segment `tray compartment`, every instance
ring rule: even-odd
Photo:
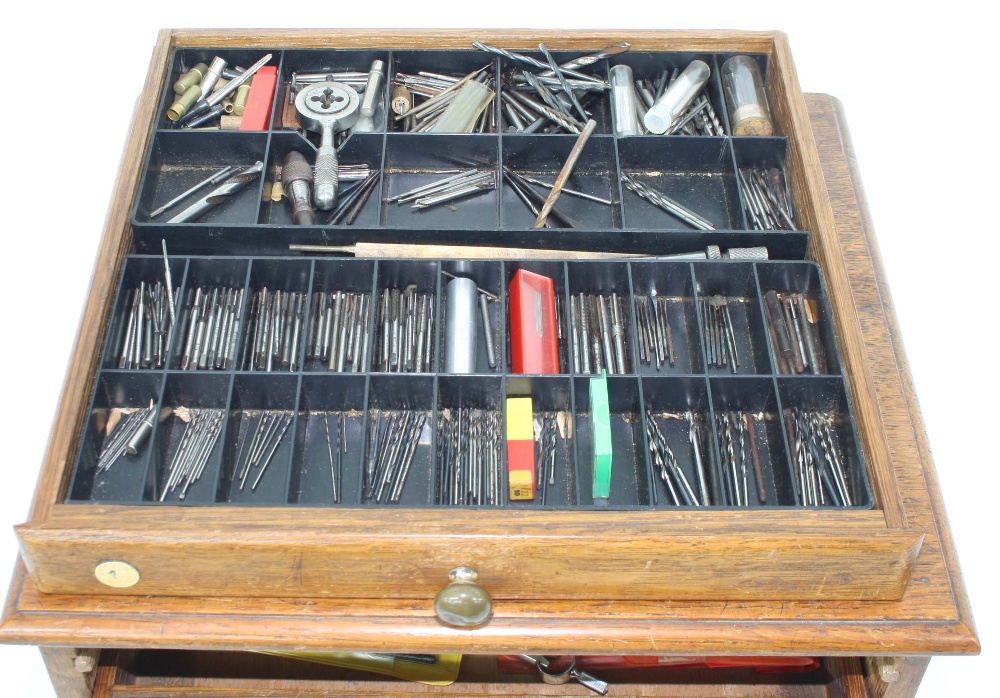
[[[507,398],[528,397],[532,399],[533,419],[544,431],[546,418],[555,422],[555,436],[554,449],[550,445],[547,451],[555,453],[554,484],[550,484],[550,477],[553,473],[551,460],[546,464],[540,456],[540,440],[536,435],[535,444],[536,472],[536,488],[535,499],[528,501],[508,500],[507,507],[519,509],[575,507],[580,501],[579,491],[581,484],[576,463],[576,455],[572,379],[568,377],[510,375],[505,380],[505,393]],[[506,435],[506,401],[504,407],[505,420],[504,433]],[[538,477],[540,467],[544,472]]]
[[[231,375],[221,374],[168,373],[161,402],[161,422],[154,435],[143,497],[145,502],[163,502],[174,505],[200,505],[214,502],[214,492],[226,437],[225,432],[230,393]],[[183,481],[171,490],[166,487],[170,481],[173,459],[183,441],[185,432],[189,425],[180,416],[180,408],[199,411],[197,419],[209,420],[206,424],[216,425],[212,432],[218,435],[205,443],[202,474],[185,488]]]
[[[839,505],[862,509],[870,508],[875,504],[863,454],[854,425],[855,421],[843,380],[839,378],[815,376],[800,377],[777,377],[779,399],[783,417],[796,504],[805,506],[800,484],[802,473],[798,466],[796,443],[796,426],[792,421],[794,413],[820,413],[829,420],[830,431],[827,436],[831,441],[836,453],[836,459],[842,466],[851,502],[847,505],[842,501]],[[826,493],[826,506],[839,506]]]
[[[774,98],[774,92],[769,85],[769,72],[770,58],[768,54],[762,53],[743,53],[721,52],[716,55],[717,76],[720,93],[722,95],[721,68],[728,59],[737,55],[747,55],[757,62],[767,98],[773,127],[773,133],[771,137],[782,137],[782,119],[779,112],[771,102]],[[732,136],[734,142],[745,139],[752,140],[769,137],[753,136]],[[720,102],[727,119],[729,118],[729,110],[723,98]],[[731,130],[727,129],[727,133],[731,133]]]
[[[142,498],[143,482],[153,438],[148,437],[142,448],[135,454],[122,453],[109,468],[96,472],[103,445],[111,438],[106,427],[113,410],[120,408],[146,409],[152,400],[154,407],[159,405],[163,380],[161,374],[148,372],[102,371],[98,376],[87,420],[85,424],[69,496],[70,501],[118,502],[135,503]]]
[[[296,398],[298,390],[298,377],[291,375],[240,374],[234,378],[223,456],[223,461],[216,493],[216,502],[245,505],[280,504],[287,500],[290,461],[295,439]]]
[[[784,192],[792,223],[796,225],[790,228],[784,223],[779,229],[797,229],[797,223],[793,204],[791,200],[787,174],[785,168],[788,145],[787,137],[737,137],[732,140],[737,169],[741,172],[751,168],[768,170],[774,168],[781,172],[781,178],[784,185]],[[748,230],[756,228],[750,211],[746,192],[743,187],[738,186]]]
[[[502,506],[507,500],[507,485],[505,451],[506,440],[503,428],[502,379],[498,376],[452,376],[439,376],[437,383],[436,443],[433,480],[433,502],[438,505],[492,507]]]
[[[596,123],[595,135],[606,135],[611,133],[611,115],[606,91],[589,91],[575,90],[577,98],[584,110]],[[499,61],[502,76],[501,93],[514,91],[522,93],[537,102],[545,104],[540,95],[526,83],[514,83],[513,74],[519,74],[523,70],[537,76],[544,71],[540,68],[533,68],[523,63],[501,57]],[[606,61],[602,60],[590,66],[578,69],[580,73],[592,75],[604,81],[608,79]],[[557,51],[550,48],[550,52],[558,65],[595,51]],[[538,50],[519,50],[515,53],[533,58],[547,65],[546,57]],[[567,131],[563,128],[552,134],[546,133],[553,124],[548,120],[536,134],[541,135],[568,135]],[[517,137],[535,135],[516,132],[508,133],[511,123],[505,112],[503,115],[504,133]],[[578,121],[583,121],[572,105],[568,104],[567,109]],[[563,90],[547,85],[554,96],[558,99]],[[527,126],[532,122],[519,112],[520,116]],[[573,80],[572,76],[566,76],[568,80]],[[574,138],[576,134],[568,134]]]
[[[570,194],[564,190],[557,202],[557,209],[587,228],[621,228],[622,224],[619,204],[615,147],[613,138],[594,136],[588,140],[565,187],[610,201],[610,206]],[[502,142],[503,166],[520,175],[540,180],[550,185],[555,181],[577,139],[575,135],[546,136],[542,135],[504,135]],[[518,196],[504,173],[501,200],[501,226],[506,229],[522,229],[531,228],[536,217]],[[550,188],[530,184],[532,188],[544,198],[548,196]],[[558,235],[540,229],[539,236]],[[553,218],[549,218],[554,227],[560,224]]]
[[[178,133],[197,133],[189,129],[182,129],[176,123],[169,120],[166,114],[167,110],[177,98],[172,86],[182,74],[199,63],[211,64],[213,58],[217,56],[225,60],[229,69],[236,67],[248,68],[269,53],[273,56],[265,65],[279,66],[282,54],[281,50],[271,49],[244,49],[188,47],[174,50],[171,62],[171,66],[161,99],[156,125],[158,129],[176,129]]]
[[[133,295],[143,282],[148,287],[159,283],[165,285],[163,256],[131,256],[126,259],[117,288],[117,296],[108,320],[108,325],[101,367],[107,369],[118,369],[132,308]],[[169,261],[172,287],[178,299],[182,298],[181,292],[187,266],[187,259],[170,256]],[[165,348],[164,367],[169,356],[171,336],[168,332]],[[154,366],[129,370],[158,370]],[[169,313],[166,320],[169,326]]]
[[[251,266],[241,338],[235,366],[237,371],[296,371],[301,367],[308,329],[309,306],[309,291],[312,272],[312,260],[266,259],[254,259]],[[277,314],[265,312],[278,300],[276,294],[281,291],[281,312]],[[266,289],[268,296],[262,313],[262,293]],[[269,342],[277,351],[269,352],[265,349]]]
[[[363,504],[375,506],[384,505],[407,507],[420,507],[432,504],[436,418],[437,386],[433,375],[399,375],[371,375],[366,411],[365,452],[360,497]],[[399,443],[399,456],[382,456],[385,449]],[[385,479],[386,466],[379,468],[380,463],[394,466]],[[412,457],[407,457],[404,446],[412,449]],[[379,487],[382,482],[383,493],[379,497]],[[397,421],[388,423],[394,414]],[[396,497],[392,495],[395,484]]]
[[[387,83],[389,75],[389,52],[384,50],[303,49],[285,50],[276,93],[277,102],[272,113],[272,129],[299,130],[300,126],[294,104],[295,92],[290,90],[294,74],[359,72],[365,75],[359,82],[353,80],[346,82],[356,89],[363,100],[368,73],[374,60],[382,60]],[[375,129],[372,133],[384,133],[386,123],[387,91],[383,82],[382,94],[374,121]],[[314,142],[318,147],[318,134],[314,134]]]
[[[571,357],[570,365],[574,373],[599,375],[598,362],[610,374],[634,374],[636,358],[632,300],[630,294],[629,264],[611,262],[604,264],[576,263],[569,262],[567,266],[568,275],[569,311],[563,313],[563,331]],[[612,301],[616,296],[618,301],[624,364],[624,370],[617,370],[619,363],[617,341],[612,312]],[[605,310],[604,316],[608,322],[605,343],[600,330],[599,321],[602,317],[599,302],[604,302]],[[578,330],[574,331],[572,324],[574,313],[577,317]],[[589,342],[585,345],[582,338],[585,329]],[[579,366],[575,366],[577,353],[580,354]],[[588,362],[584,362],[584,351],[588,352]],[[589,321],[585,328],[584,316]],[[584,371],[588,364],[591,371]],[[612,370],[612,360],[616,368]]]
[[[495,296],[496,300],[487,299],[495,361],[495,367],[490,368],[487,348],[486,333],[483,323],[480,298],[481,294],[477,292],[477,303],[474,327],[469,331],[474,331],[476,336],[476,362],[474,374],[494,374],[502,371],[506,336],[503,332],[505,289],[501,288],[502,265],[498,262],[467,260],[441,260],[441,288],[439,345],[438,352],[440,373],[446,373],[445,358],[447,335],[447,317],[448,285],[454,276],[472,279],[478,288]]]
[[[568,317],[568,307],[566,303],[566,270],[563,262],[544,261],[513,261],[504,263],[504,294],[506,309],[504,316],[504,335],[507,339],[504,349],[506,356],[506,369],[508,373],[513,373],[510,351],[510,314],[509,293],[510,285],[517,271],[522,269],[551,278],[554,283],[554,293],[556,300],[556,323],[563,335],[558,341],[559,363],[560,373],[568,373],[570,369],[570,350],[565,317]]]
[[[499,139],[472,134],[390,134],[386,140],[386,156],[383,177],[383,198],[387,199],[467,170],[477,169],[481,172],[492,172],[498,179]],[[408,228],[418,230],[451,229],[488,230],[498,228],[498,197],[495,189],[486,189],[460,198],[423,209],[412,208],[413,202],[399,203],[383,200],[381,222],[383,226]]]
[[[676,68],[682,72],[693,60],[701,60],[711,68],[711,75],[703,90],[708,96],[716,115],[726,134],[730,133],[719,77],[718,65],[713,54],[686,52],[639,52],[631,50],[608,59],[608,71],[615,65],[628,65],[632,70],[634,80],[648,80],[655,83],[665,69],[672,72]],[[669,139],[673,136],[646,133],[642,135]],[[715,136],[699,136],[703,138],[722,138]],[[676,137],[684,137],[684,133],[677,133]],[[622,138],[635,138],[635,135]],[[694,102],[700,98],[696,96]]]
[[[755,508],[763,506],[789,506],[795,503],[793,485],[789,475],[789,466],[780,413],[772,378],[731,376],[726,378],[711,378],[709,382],[715,432],[715,438],[711,444],[718,470],[718,481],[722,486],[722,501],[725,505]],[[751,441],[756,443],[760,460],[765,502],[761,498],[751,450]],[[751,437],[749,425],[739,428],[740,414],[752,416],[755,440]],[[736,467],[736,478],[732,471],[732,460],[727,457],[730,430]],[[746,495],[745,504],[737,504],[733,488],[734,484]],[[746,464],[746,488],[743,487],[742,462]],[[729,415],[729,430],[723,421]],[[741,437],[744,456],[740,457]]]
[[[681,262],[631,262],[630,266],[634,309],[636,316],[636,367],[641,375],[675,375],[704,373],[704,368],[699,333],[699,324],[695,300],[693,277],[690,264]],[[669,326],[672,345],[673,366],[668,359],[659,363],[656,359],[655,347],[651,345],[648,363],[639,359],[638,343],[643,341],[641,327],[645,327],[646,321],[639,323],[639,299],[644,297],[651,329],[655,323],[653,303],[666,303],[661,305],[662,317]],[[661,333],[661,345],[666,343]],[[660,350],[666,352],[667,346]]]
[[[840,374],[839,354],[828,302],[828,298],[819,268],[815,263],[801,262],[757,265],[757,274],[761,299],[770,291],[778,292],[779,300],[789,294],[800,295],[810,303],[815,312],[816,323],[810,323],[805,312],[798,318],[800,328],[810,336],[817,358],[817,374]],[[779,356],[771,339],[768,344],[775,372],[784,373],[788,366]],[[808,357],[807,337],[803,333],[803,343]],[[815,375],[811,366],[803,372]],[[793,334],[790,339],[797,344]],[[803,308],[800,301],[797,308]]]
[[[676,506],[718,506],[722,504],[723,490],[713,458],[713,431],[708,386],[704,377],[650,377],[642,379],[643,408],[643,427],[646,431],[648,445],[651,450],[656,439],[649,435],[658,428],[676,458],[676,462],[690,488],[695,504],[688,504],[681,493],[684,483],[672,470],[668,464],[669,480],[678,497],[678,505],[674,501],[670,487],[663,481],[659,466],[654,459],[650,464],[653,491],[652,504],[660,508],[670,508]],[[693,438],[698,440],[698,458],[696,458]],[[651,416],[655,423],[655,429],[648,426]],[[700,459],[702,476],[698,473],[697,460]]]
[[[208,185],[154,218],[149,217],[152,211],[228,165],[247,167],[258,161],[264,162],[269,137],[263,132],[232,132],[228,131],[188,133],[177,131],[157,132],[152,144],[134,214],[134,223],[170,226],[188,226],[197,225],[228,226],[254,223],[264,177],[259,176],[225,201],[210,209],[194,220],[183,223],[170,223],[171,217],[177,215],[189,205],[211,192],[216,185]]]
[[[706,219],[719,231],[745,229],[736,180],[730,139],[704,137],[632,138],[618,141],[619,161],[621,170]],[[667,231],[692,231],[694,227],[643,199],[622,184],[622,196],[625,228]]]
[[[754,276],[753,265],[732,262],[723,264],[699,263],[694,265],[695,282],[704,362],[710,375],[754,374],[770,374],[770,364],[766,348],[765,328]],[[712,328],[720,326],[719,315],[710,309],[714,303],[720,308],[721,298],[725,300],[732,323],[732,338],[735,342],[738,363],[737,370],[733,371],[731,357],[723,366],[717,351],[713,351],[711,342],[706,341],[706,337],[712,335]],[[725,334],[715,330],[716,345],[726,342]],[[706,305],[710,308],[706,316]]]
[[[438,345],[436,334],[440,327],[440,267],[437,261],[380,260],[377,269],[377,292],[373,300],[373,328],[374,342],[371,352],[371,372],[432,372],[437,360],[435,349]],[[403,307],[407,289],[416,295],[416,306],[409,323]],[[399,291],[401,297],[397,304],[398,310],[393,310],[394,291]],[[399,332],[400,340],[394,344],[395,331]],[[424,360],[417,359],[421,350],[424,354]],[[405,330],[409,324],[414,329],[409,333]],[[394,346],[399,347],[397,356]],[[385,300],[388,293],[388,306]],[[398,315],[398,324],[394,319]]]
[[[490,87],[496,92],[497,61],[493,55],[476,50],[398,50],[393,52],[391,68],[393,79],[389,87],[390,94],[397,73],[414,75],[422,71],[461,78],[474,71],[488,67],[494,82]],[[389,132],[405,132],[403,121],[395,118],[396,114],[391,114],[388,127]],[[414,94],[413,103],[417,106],[427,100]],[[496,116],[498,100],[494,100],[486,110],[493,110]],[[475,133],[470,135],[477,135],[489,140],[490,133],[479,134]],[[427,134],[433,137],[438,134]]]
[[[250,260],[234,258],[192,258],[189,262],[180,303],[176,307],[177,324],[173,337],[170,368],[176,370],[197,370],[189,367],[194,365],[191,360],[197,353],[200,320],[194,316],[195,308],[194,302],[198,297],[197,290],[211,294],[214,289],[233,289],[238,293],[243,292],[246,286]],[[228,367],[223,360],[223,370],[231,370],[236,364],[238,341],[231,340],[240,336],[242,318],[245,317],[245,292],[243,299],[237,299],[237,304],[230,306],[230,312],[236,312],[236,317],[229,319],[230,349],[228,350],[232,363]],[[225,341],[217,345],[225,349]],[[208,332],[206,325],[202,338]],[[198,310],[199,316],[204,315]]]
[[[286,192],[278,202],[271,195],[271,186],[288,153],[292,151],[299,151],[311,165],[315,163],[317,146],[300,132],[279,132],[271,135],[264,190],[257,221],[260,225],[301,227],[294,224],[291,205]],[[382,165],[383,135],[363,133],[349,136],[338,149],[338,156],[341,166],[365,164],[373,171],[379,171]],[[380,207],[378,200],[382,184],[378,184],[365,203],[352,225],[359,227],[378,227]],[[328,227],[335,212],[315,210],[316,227]],[[344,200],[339,194],[349,195],[350,187],[361,183],[352,181],[339,181],[338,201]],[[341,220],[338,225],[345,225]]]
[[[646,455],[648,451],[645,439],[639,381],[633,376],[608,376],[608,392],[611,421],[612,451],[612,473],[610,495],[607,506],[595,505],[593,494],[593,472],[589,383],[590,377],[577,377],[573,379],[575,416],[574,423],[574,438],[576,445],[579,504],[585,507],[620,509],[651,505],[650,481]]]
[[[364,433],[366,420],[364,409],[368,381],[364,376],[320,375],[304,375],[302,379],[299,395],[297,425],[289,491],[289,503],[310,506],[358,506],[362,468],[361,464],[365,449]],[[333,482],[334,472],[337,478],[337,498],[334,502]],[[327,440],[327,429],[329,429],[329,446]]]
[[[352,372],[365,372],[368,368],[367,357],[371,355],[372,329],[377,312],[373,307],[372,291],[375,281],[375,261],[349,259],[316,259],[314,268],[310,304],[308,331],[303,365],[305,371],[328,371],[330,339],[327,339],[327,350],[323,351],[323,336],[332,337],[333,301],[331,294],[339,293],[351,294],[367,305],[367,329],[361,329],[362,337],[355,337],[355,344],[352,348],[351,361],[347,363],[345,349],[345,366]],[[326,309],[330,309],[330,320],[326,314]],[[355,349],[360,350],[356,359],[354,354]]]

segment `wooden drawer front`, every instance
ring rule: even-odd
[[[335,668],[288,659],[235,652],[146,651],[128,652],[106,651],[102,656],[93,698],[248,698],[256,696],[308,698],[326,696],[375,696],[403,698],[433,695],[474,696],[596,696],[578,683],[546,686],[536,674],[499,674],[494,657],[465,655],[457,682],[447,686],[430,686],[353,670]],[[778,696],[802,698],[865,698],[860,659],[823,659],[821,668],[810,673],[771,675],[748,670],[682,670],[654,669],[623,672],[603,672],[600,678],[612,684],[608,696],[631,696],[693,698],[758,698]]]

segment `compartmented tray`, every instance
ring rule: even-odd
[[[428,71],[459,76],[489,65],[494,76],[508,74],[516,63],[469,47],[463,50],[391,50],[186,48],[173,51],[156,114],[156,123],[131,219],[137,252],[157,253],[162,238],[176,254],[217,254],[222,244],[227,254],[287,254],[287,245],[397,240],[527,247],[576,247],[657,254],[686,251],[712,244],[728,247],[767,246],[773,259],[802,259],[808,242],[807,229],[753,231],[745,211],[746,195],[738,185],[737,168],[759,165],[784,169],[788,138],[781,131],[773,137],[664,135],[615,137],[609,93],[601,92],[587,106],[598,126],[567,185],[609,201],[608,205],[564,195],[558,207],[581,224],[576,229],[531,230],[534,217],[507,182],[505,168],[552,183],[575,140],[576,135],[508,132],[497,126],[492,133],[450,134],[404,132],[390,109],[391,89],[384,89],[373,133],[341,133],[339,152],[341,164],[365,164],[381,173],[379,183],[352,225],[327,223],[331,214],[319,211],[314,226],[293,225],[288,201],[271,201],[269,175],[290,150],[299,150],[312,162],[320,137],[299,127],[289,87],[296,72],[368,71],[373,59],[385,61],[387,81],[400,72]],[[267,131],[223,131],[180,128],[164,116],[175,96],[172,85],[186,70],[217,55],[234,65],[246,65],[269,53],[279,73]],[[230,199],[193,222],[174,224],[164,222],[184,206],[179,203],[157,218],[150,217],[152,210],[225,165],[250,165],[258,160],[266,165],[264,174]],[[596,62],[587,71],[607,81],[609,67],[620,63],[631,66],[637,79],[651,78],[663,68],[683,67],[698,58],[713,68],[706,88],[726,135],[730,132],[718,69],[731,52],[630,51]],[[388,201],[391,196],[445,176],[434,172],[462,170],[470,166],[495,173],[498,188],[420,211]],[[624,171],[711,220],[716,231],[700,231],[638,197],[620,183]],[[501,80],[490,108],[503,125],[502,96],[508,86]],[[767,81],[770,56],[754,54]],[[578,56],[580,51],[552,51],[557,62]],[[537,50],[523,53],[541,59]]]
[[[803,506],[792,412],[819,410],[830,417],[851,496],[842,506],[870,508],[873,499],[836,348],[820,269],[810,262],[713,263],[659,262],[308,259],[296,258],[172,257],[171,264],[183,304],[175,330],[158,367],[122,368],[134,294],[140,282],[152,287],[162,277],[162,257],[132,256],[126,260],[72,484],[68,502],[264,505],[355,506],[374,503],[366,496],[363,471],[373,456],[377,410],[409,410],[427,415],[397,504],[418,507],[439,504],[445,446],[439,429],[446,414],[459,408],[500,411],[502,434],[506,420],[505,397],[532,397],[536,415],[563,414],[569,427],[556,440],[557,459],[531,502],[463,500],[462,505],[558,509],[604,508],[593,502],[588,371],[576,357],[591,347],[580,347],[565,310],[583,294],[617,295],[628,312],[625,341],[626,371],[609,378],[613,457],[610,509],[683,506]],[[490,369],[482,342],[473,374],[445,373],[444,349],[449,275],[462,276],[493,295],[490,327],[499,347],[507,347],[508,282],[520,268],[543,273],[556,280],[562,355],[560,376],[513,374],[509,358]],[[434,298],[430,366],[392,373],[380,364],[377,319],[353,344],[360,361],[338,367],[312,356],[322,330],[313,323],[321,293],[349,292],[367,296],[377,306],[381,290],[411,285]],[[766,339],[764,293],[807,292],[819,303],[816,339],[824,339],[825,375],[779,375],[776,347]],[[255,327],[252,300],[267,288],[302,295],[302,337],[289,357],[268,365],[247,360]],[[216,331],[236,359],[199,364],[188,359],[196,340],[190,299],[196,289],[229,287],[241,306],[232,308],[233,329]],[[218,410],[222,422],[201,476],[188,489],[164,491],[185,427],[185,410]],[[109,440],[108,419],[113,409],[142,407],[154,403],[158,421],[146,448],[98,469],[98,454]],[[642,360],[638,298],[664,302],[663,320],[672,326],[674,361]],[[721,420],[739,412],[755,423],[753,432],[738,423],[736,447],[760,462],[745,478],[760,495],[734,500],[732,474],[723,465],[727,443]],[[242,474],[253,421],[268,410],[287,413],[289,424],[268,455],[266,473]],[[740,367],[712,365],[705,302],[726,298]],[[651,428],[661,429],[684,475],[661,476],[651,457]],[[694,483],[702,476],[709,498],[676,499],[678,480]],[[705,470],[696,472],[688,414],[708,436],[698,443]],[[344,456],[335,459],[331,449],[343,440]],[[498,471],[506,473],[504,453]],[[333,415],[335,436],[328,435]]]

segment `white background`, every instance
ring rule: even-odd
[[[244,0],[240,2],[72,3],[26,2],[5,11],[0,35],[5,67],[0,100],[0,193],[3,207],[0,338],[0,443],[5,454],[0,469],[0,569],[13,564],[17,547],[10,527],[25,520],[88,284],[134,100],[141,89],[157,30],[162,27],[401,27],[698,28],[781,29],[789,35],[802,90],[834,94],[845,106],[903,334],[928,431],[984,650],[980,658],[934,658],[919,694],[923,697],[995,695],[997,625],[995,571],[997,472],[996,352],[997,220],[997,71],[995,22],[986,16],[985,3],[951,2],[942,7],[915,2],[888,8],[877,2],[805,3],[801,2],[605,3],[477,2],[323,3]],[[52,696],[52,691],[35,648],[0,646],[0,671],[6,696]]]

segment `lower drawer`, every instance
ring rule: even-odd
[[[510,674],[498,672],[495,656],[464,656],[458,680],[449,686],[430,686],[359,671],[325,666],[291,659],[241,652],[218,652],[161,650],[109,651],[102,653],[95,686],[94,698],[250,698],[314,698],[334,696],[384,696],[400,698],[434,695],[463,696],[597,696],[580,684],[546,685],[535,674]],[[818,670],[800,674],[767,675],[744,669],[681,670],[663,669],[600,672],[600,678],[612,684],[608,696],[758,698],[769,696],[804,698],[867,698],[863,677],[863,661],[858,658],[825,658]]]

